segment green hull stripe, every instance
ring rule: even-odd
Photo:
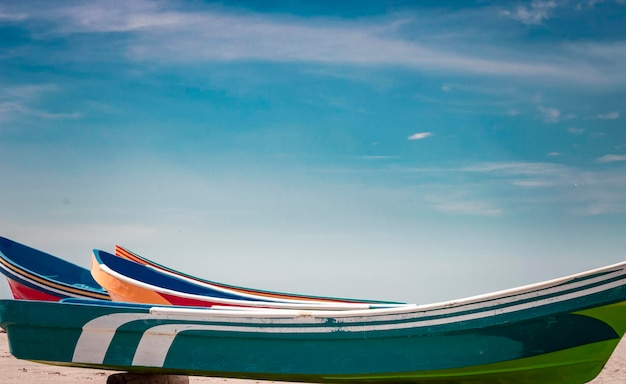
[[[504,374],[511,375],[514,381],[505,381],[509,383],[532,383],[528,379],[533,376],[535,380],[540,380],[542,376],[545,381],[535,381],[539,383],[584,383],[597,375],[604,365],[620,340],[608,340],[587,345],[556,352],[505,362],[455,369],[384,375],[356,376],[341,376],[325,377],[325,379],[336,381],[340,380],[345,381],[354,380],[358,381],[367,380],[376,380],[391,381],[405,379],[414,380],[421,379],[428,380],[435,379],[439,380],[444,379],[462,378],[471,382],[489,382],[484,380],[491,376],[495,379],[502,380]],[[554,381],[545,379],[555,376],[566,376],[569,380]],[[590,361],[590,355],[595,358]]]
[[[623,320],[626,318],[626,302],[622,302],[613,304],[582,311],[576,312],[574,313],[594,318],[606,323],[621,337],[626,333],[626,321]]]

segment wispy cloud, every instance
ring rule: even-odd
[[[26,20],[29,16],[25,13],[17,12],[5,12],[0,6],[0,21],[5,22],[14,22]]]
[[[244,15],[205,15],[206,20],[198,24],[186,24],[174,32],[161,30],[141,35],[129,49],[129,56],[135,60],[204,61],[262,60],[271,61],[306,62],[364,66],[398,66],[427,71],[438,69],[451,70],[456,72],[522,76],[549,75],[560,76],[561,70],[549,63],[529,63],[510,61],[504,58],[493,58],[474,57],[443,49],[380,34],[380,27],[345,24],[325,25],[309,21],[289,21],[262,19],[254,16]],[[161,49],[154,49],[157,41]]]
[[[609,81],[617,82],[621,82],[625,80],[623,68],[623,63],[626,62],[626,42],[623,38],[611,41],[590,41],[562,44],[563,54],[575,58],[578,63],[587,63],[594,66],[606,74],[605,79]]]
[[[68,113],[55,113],[31,108],[27,107],[22,104],[13,102],[0,102],[0,121],[7,121],[17,115],[34,117],[48,120],[67,119],[77,119],[82,117],[82,114],[76,112]]]
[[[0,98],[7,99],[32,100],[36,100],[46,95],[60,91],[59,87],[54,84],[23,84],[21,85],[4,86],[0,92]]]
[[[621,155],[607,154],[597,159],[596,161],[600,163],[604,163],[621,162],[626,161],[626,155]]]
[[[502,175],[510,175],[514,176],[525,175],[553,175],[562,172],[563,166],[559,164],[535,162],[487,162],[459,168],[458,170],[464,172],[491,173]]]
[[[66,119],[79,119],[83,117],[83,114],[78,112],[62,113],[58,113],[36,110],[31,109],[27,109],[23,112],[39,118],[51,120]]]
[[[463,74],[481,74],[487,76],[516,76],[574,80],[578,82],[599,82],[605,76],[605,72],[569,56],[558,57],[555,53],[530,57],[511,50],[507,44],[484,51],[484,46],[478,45],[472,50],[466,49],[469,40],[462,37],[446,39],[444,45],[436,38],[441,32],[424,28],[418,13],[403,15],[401,24],[393,14],[383,18],[352,20],[263,14],[251,12],[244,12],[216,6],[189,6],[182,10],[179,3],[138,1],[130,2],[93,1],[86,3],[64,3],[49,9],[16,8],[15,13],[26,13],[29,20],[40,20],[37,29],[43,39],[53,33],[60,36],[76,33],[125,33],[120,39],[125,55],[133,61],[164,64],[243,61],[296,62],[377,67],[397,66],[422,71],[450,71]],[[537,22],[545,19],[553,7],[552,1],[533,1],[530,6],[517,9],[511,15],[527,22]],[[421,39],[417,40],[404,35],[400,29],[408,21],[418,26]]]
[[[555,123],[559,121],[561,117],[561,113],[558,109],[550,107],[539,106],[538,108],[537,108],[540,114],[541,119],[545,122],[550,123]]]
[[[597,4],[605,2],[602,0],[584,0],[580,1],[546,0],[533,0],[529,5],[519,5],[511,9],[501,11],[501,15],[508,17],[529,26],[541,25],[545,21],[551,19],[557,8],[568,8],[572,7],[577,11],[593,9]],[[624,0],[615,0],[614,2],[618,4],[624,4]]]
[[[585,129],[583,128],[573,127],[571,127],[567,129],[568,132],[573,135],[582,135],[585,131]]]
[[[598,4],[604,3],[606,1],[604,0],[583,0],[578,2],[578,4],[575,4],[574,8],[577,10],[582,10],[592,8],[596,6]],[[613,0],[614,3],[622,5],[626,3],[624,0]]]
[[[407,139],[412,141],[413,140],[421,140],[430,137],[434,135],[432,132],[421,132],[419,133],[415,133],[409,136],[408,137]]]
[[[568,50],[584,57],[591,58],[596,58],[610,62],[623,60],[626,56],[626,41],[621,39],[607,42],[603,41],[588,41],[565,44],[564,47]]]
[[[17,116],[28,116],[37,118],[50,120],[57,119],[76,119],[82,117],[82,114],[75,112],[52,112],[32,106],[36,104],[43,98],[50,94],[58,92],[59,88],[55,85],[51,84],[33,85],[28,85],[8,86],[0,90],[0,121],[7,121]]]
[[[529,207],[548,203],[551,210],[556,207],[572,214],[581,215],[595,215],[621,213],[626,212],[626,197],[623,193],[623,187],[626,183],[626,169],[619,167],[612,169],[597,169],[579,168],[553,163],[509,162],[494,162],[492,163],[481,163],[457,169],[461,172],[469,172],[475,175],[480,184],[489,185],[489,190],[499,190],[501,195],[506,196],[517,205]],[[609,162],[626,161],[626,155],[606,155],[596,161],[601,162]],[[512,189],[507,189],[507,183]]]
[[[548,181],[542,180],[515,180],[512,184],[519,186],[533,188],[547,187],[553,185],[553,183]]]
[[[448,92],[452,90],[455,86],[454,84],[452,84],[446,83],[442,85],[441,88],[444,92]]]
[[[603,119],[610,120],[618,119],[620,116],[619,112],[615,111],[604,114],[601,114],[597,115],[598,120],[599,119]]]
[[[502,15],[509,17],[522,23],[528,25],[537,25],[542,24],[543,21],[549,19],[553,10],[557,7],[556,1],[549,1],[533,0],[529,6],[518,6],[511,10],[502,11]]]

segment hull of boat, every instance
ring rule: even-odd
[[[125,303],[63,302],[59,303],[0,301],[0,325],[7,330],[12,353],[19,358],[55,364],[141,372],[313,382],[511,383],[572,384],[588,382],[599,373],[626,330],[626,263],[562,279],[492,294],[432,305],[348,311],[321,311],[214,309],[151,306]]]
[[[57,257],[5,238],[0,237],[0,273],[5,274],[14,299],[57,301],[67,298],[82,298],[87,299],[110,300],[108,293],[91,277],[89,270],[83,268]]]
[[[177,277],[190,283],[196,284],[202,287],[207,287],[221,291],[226,292],[243,300],[256,300],[269,301],[294,302],[343,303],[359,303],[382,304],[404,304],[399,302],[394,302],[371,300],[304,295],[281,292],[262,290],[245,287],[230,285],[199,278],[173,269],[155,262],[125,248],[117,245],[115,249],[115,255],[122,258],[141,264],[171,276]]]
[[[326,310],[337,309],[367,309],[377,307],[387,307],[404,306],[404,303],[367,301],[346,301],[329,299],[311,300],[301,300],[291,297],[283,297],[243,294],[236,290],[224,288],[218,285],[199,282],[141,264],[95,249],[92,260],[91,274],[98,283],[107,290],[114,301],[130,302],[152,304],[207,307],[224,306],[277,308],[290,309],[322,309]]]

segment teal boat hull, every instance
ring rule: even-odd
[[[349,311],[221,310],[73,300],[58,303],[0,300],[0,326],[7,330],[12,354],[18,358],[61,365],[119,370],[140,373],[178,374],[272,380],[313,382],[510,383],[555,383],[572,384],[588,382],[600,372],[626,330],[626,273],[623,264],[561,280],[458,301],[425,306]]]

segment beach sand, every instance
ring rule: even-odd
[[[40,384],[75,383],[106,384],[108,376],[115,373],[111,371],[78,368],[60,367],[15,359],[9,352],[6,332],[0,330],[0,384]],[[589,383],[596,384],[621,384],[626,383],[626,338],[619,345],[611,358],[599,376]],[[251,380],[240,380],[219,378],[189,377],[189,384],[240,384],[273,383],[265,381]]]

